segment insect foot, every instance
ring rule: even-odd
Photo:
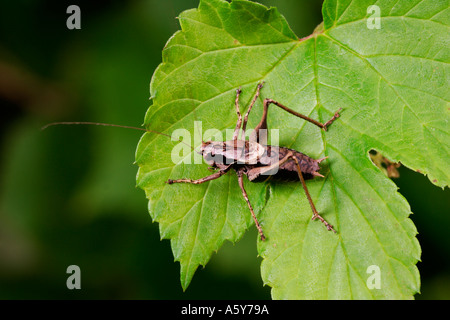
[[[322,129],[325,131],[327,131],[327,127],[336,119],[341,115],[339,113],[342,109],[343,108],[339,108],[338,111],[336,111],[332,118],[329,120],[324,124],[323,125]]]
[[[338,233],[332,228],[334,227],[330,224],[323,218],[317,213],[314,213],[312,219],[312,220],[319,219],[326,227],[328,231],[332,231],[331,230],[335,233]]]

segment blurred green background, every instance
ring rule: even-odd
[[[256,248],[257,233],[253,227],[236,245],[228,243],[212,257],[206,268],[198,270],[189,288],[183,294],[179,280],[179,264],[174,262],[168,240],[160,241],[157,223],[151,223],[144,192],[134,186],[137,166],[133,165],[135,149],[142,132],[117,128],[84,126],[62,126],[40,131],[42,125],[55,121],[91,121],[140,126],[149,105],[149,83],[154,70],[161,61],[161,52],[167,40],[180,27],[175,17],[183,10],[198,7],[198,0],[73,1],[18,0],[2,2],[0,12],[0,95],[1,115],[0,138],[0,299],[270,299],[270,288],[262,285]],[[401,178],[394,180],[411,205],[423,252],[422,261],[418,265],[422,279],[422,294],[415,296],[419,299],[450,299],[450,242],[447,229],[450,224],[448,188],[444,191],[432,185],[425,176],[400,167]],[[279,8],[298,37],[308,36],[321,21],[321,1],[267,0],[260,3]],[[81,9],[81,30],[67,30],[67,6],[76,3]],[[81,268],[81,290],[67,290],[67,267],[73,263]]]

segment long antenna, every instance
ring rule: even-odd
[[[41,127],[41,130],[44,130],[51,126],[60,125],[89,125],[106,126],[122,128],[138,130],[146,132],[151,132],[162,135],[166,136],[172,139],[170,135],[160,132],[153,130],[141,128],[137,127],[120,125],[104,123],[92,122],[53,122]],[[193,150],[195,151],[195,148],[179,139],[174,139],[188,146]]]
[[[41,128],[41,130],[44,130],[51,126],[60,125],[92,125],[107,126],[125,128],[138,130],[143,131],[150,131],[152,130],[147,130],[143,128],[128,126],[119,125],[103,123],[91,122],[54,122],[46,125]],[[162,133],[154,131],[157,133],[168,136],[169,135]]]

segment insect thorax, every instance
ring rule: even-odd
[[[202,154],[205,160],[209,165],[214,167],[218,164],[251,164],[249,165],[257,164],[265,152],[265,147],[255,142],[237,140],[233,141],[208,141],[202,144]]]

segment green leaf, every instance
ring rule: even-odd
[[[234,107],[235,89],[242,85],[241,106],[248,106],[259,81],[266,81],[249,119],[249,127],[253,127],[260,121],[263,98],[271,98],[322,122],[327,121],[339,107],[343,108],[341,115],[326,132],[277,108],[269,110],[268,127],[279,129],[280,145],[301,151],[314,158],[329,156],[321,164],[324,178],[307,181],[307,185],[317,209],[338,230],[337,234],[328,231],[320,222],[311,220],[312,213],[300,183],[244,183],[267,239],[258,243],[258,250],[263,259],[261,270],[264,283],[270,285],[274,299],[331,299],[370,298],[391,299],[410,298],[419,291],[420,281],[416,264],[421,254],[415,227],[409,218],[410,208],[393,183],[370,161],[369,150],[375,149],[391,160],[428,175],[434,184],[443,187],[449,184],[449,150],[448,31],[449,9],[444,1],[386,1],[377,4],[381,11],[380,29],[369,29],[367,18],[373,16],[367,9],[376,1],[325,1],[323,5],[324,22],[311,36],[298,40],[278,11],[249,1],[201,0],[198,9],[185,11],[179,17],[181,28],[169,41],[163,51],[163,62],[154,73],[150,88],[153,103],[144,119],[147,128],[169,134],[180,128],[188,129],[192,138],[199,133],[194,128],[194,120],[202,120],[202,131],[213,128],[220,130],[233,129],[237,120]],[[188,178],[197,179],[210,174],[206,164],[187,164],[171,161],[171,149],[179,143],[164,136],[149,132],[142,137],[135,156],[139,169],[136,183],[146,191],[151,217],[159,223],[162,238],[170,239],[175,260],[180,261],[182,287],[186,289],[198,265],[204,265],[225,240],[237,241],[253,222],[237,183],[236,175],[231,172],[216,180],[199,185],[179,184],[169,185],[164,183],[167,179]],[[372,282],[381,284],[379,288],[370,287]],[[194,151],[184,156],[194,158]],[[202,142],[197,137],[196,148]]]

